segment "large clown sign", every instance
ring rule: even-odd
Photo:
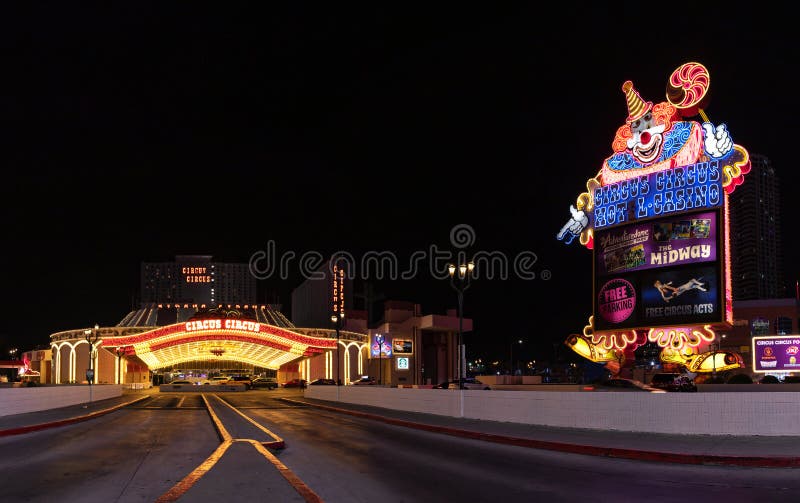
[[[730,329],[732,319],[729,254],[729,213],[728,198],[750,170],[749,153],[733,141],[725,124],[713,125],[705,113],[711,76],[700,63],[685,63],[668,77],[665,102],[655,103],[643,100],[630,80],[622,85],[628,116],[617,131],[611,145],[613,151],[570,208],[571,216],[556,237],[568,244],[576,240],[594,252],[593,313],[581,334],[570,335],[565,344],[592,361],[621,362],[638,346],[650,340],[662,347],[661,359],[665,362],[682,365],[692,372],[704,372],[710,354],[699,353],[716,339],[718,331]],[[729,354],[725,363],[742,362],[740,355]]]

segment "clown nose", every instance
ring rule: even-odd
[[[640,137],[640,142],[645,145],[649,143],[651,138],[651,136],[649,132],[643,132]]]

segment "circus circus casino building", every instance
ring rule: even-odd
[[[297,378],[333,377],[337,375],[336,360],[343,363],[339,375],[345,379],[358,374],[368,353],[368,334],[347,330],[336,331],[331,327],[297,328],[275,305],[250,303],[236,297],[256,290],[248,284],[252,277],[245,272],[249,264],[225,264],[212,262],[210,256],[177,256],[175,262],[142,264],[142,305],[113,326],[85,327],[51,334],[52,366],[52,383],[83,383],[89,379],[88,369],[92,369],[91,378],[94,384],[112,383],[144,388],[177,377],[201,380],[214,375],[246,374],[278,377],[279,381]],[[156,302],[156,296],[167,297],[166,301]],[[335,351],[338,340],[341,351]]]
[[[719,342],[733,326],[730,259],[729,196],[742,183],[751,166],[748,151],[734,143],[725,123],[713,124],[705,112],[711,76],[704,65],[690,61],[674,70],[666,81],[666,101],[655,103],[642,98],[630,80],[621,86],[628,115],[613,137],[611,155],[604,160],[598,173],[586,182],[586,189],[570,207],[570,216],[556,237],[568,244],[576,241],[593,251],[593,312],[582,332],[568,337],[564,344],[594,362],[603,362],[615,374],[634,361],[633,350],[646,343],[658,344],[664,366],[696,373],[727,371],[745,366],[739,353],[719,350]]]

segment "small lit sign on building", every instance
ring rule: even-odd
[[[393,342],[393,352],[397,354],[413,354],[413,341],[409,340],[401,339],[395,339]]]
[[[373,335],[373,340],[371,346],[371,356],[374,358],[385,358],[392,357],[393,353],[391,344],[387,339],[387,337],[380,334]]]
[[[753,371],[765,373],[770,372],[777,372],[796,371],[800,370],[800,335],[795,335],[791,336],[775,336],[753,337],[752,342],[753,349],[752,353],[753,357]]]
[[[181,271],[187,283],[212,283],[212,278],[208,271],[207,267],[182,267]]]
[[[407,357],[399,357],[395,360],[397,360],[397,370],[409,370],[410,363],[409,362],[410,359]]]

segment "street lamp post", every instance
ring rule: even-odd
[[[456,374],[459,384],[459,388],[463,386],[462,365],[462,345],[463,317],[463,296],[464,292],[470,285],[470,279],[474,269],[474,262],[460,263],[459,265],[449,264],[448,269],[451,285],[458,295],[458,307],[459,325],[457,345],[458,360]]]
[[[376,334],[375,338],[378,343],[379,349],[378,347],[379,359],[379,374],[378,385],[380,386],[382,383],[382,352],[384,337],[382,334]]]
[[[344,320],[344,312],[340,311],[338,314],[334,314],[331,316],[331,320],[335,327],[336,333],[336,370],[337,376],[336,381],[336,385],[339,386],[341,385],[340,373],[339,369],[340,349],[340,329],[342,324]]]
[[[515,375],[514,369],[513,350],[515,342],[513,342],[512,342],[510,346],[510,375]],[[523,340],[519,338],[516,342],[518,344],[523,344]]]
[[[93,329],[88,329],[84,331],[85,339],[89,346],[89,368],[86,372],[86,376],[89,386],[89,406],[92,402],[92,386],[94,379],[94,370],[93,366],[94,352],[94,345],[96,344],[99,337],[99,325],[96,323]]]
[[[9,356],[12,361],[16,358],[16,354],[18,351],[18,349],[16,348],[12,348],[7,352],[9,352]],[[17,370],[17,374],[19,374],[19,367]]]

